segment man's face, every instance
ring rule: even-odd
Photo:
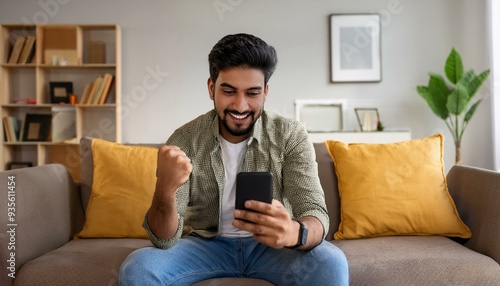
[[[220,71],[215,84],[209,77],[208,86],[210,97],[214,102],[214,107],[219,118],[220,128],[220,133],[223,138],[232,143],[237,143],[247,139],[256,121],[262,113],[268,90],[268,86],[264,84],[264,76],[263,72],[257,69],[242,67],[235,67]]]

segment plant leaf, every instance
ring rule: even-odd
[[[442,102],[441,98],[435,98],[430,92],[428,87],[424,86],[417,86],[417,92],[424,98],[431,109],[436,115],[444,120],[448,119],[449,113],[446,107],[446,101]]]
[[[449,81],[453,83],[453,84],[457,84],[460,80],[462,78],[463,72],[463,65],[461,57],[459,53],[453,48],[450,53],[446,61],[445,68],[445,73]]]
[[[474,74],[474,77],[470,80],[471,81],[463,85],[467,87],[470,99],[471,98],[473,98],[484,82],[488,77],[490,73],[490,70],[485,70],[480,74],[476,76]]]
[[[428,86],[429,89],[432,94],[437,96],[441,98],[439,99],[444,102],[445,105],[447,98],[451,91],[449,87],[446,84],[444,79],[441,75],[434,73],[429,73],[430,77],[429,81]]]
[[[469,92],[469,88],[468,88],[471,83],[477,75],[475,74],[474,70],[470,69],[471,70],[466,71],[463,75],[458,84],[462,84],[465,88],[466,86]]]
[[[478,106],[482,100],[479,100],[473,104],[467,112],[465,116],[464,117],[464,122],[467,123],[468,123],[474,114]]]
[[[457,84],[456,88],[452,91],[448,97],[448,99],[446,105],[448,111],[452,114],[456,115],[460,115],[465,109],[468,105],[470,98],[466,87],[465,87],[461,84]]]

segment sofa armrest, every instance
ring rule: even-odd
[[[493,258],[496,262],[500,263],[500,173],[488,170],[473,167],[456,165],[452,167],[447,176],[447,182],[450,193],[456,205],[461,218],[464,222],[471,230],[473,236],[464,244],[469,248]]]
[[[0,172],[0,189],[2,193],[0,202],[0,236],[2,242],[10,243],[9,248],[3,243],[0,252],[2,258],[0,275],[5,278],[11,272],[6,268],[10,266],[8,261],[14,253],[16,274],[23,264],[63,245],[71,239],[77,230],[81,229],[84,216],[78,187],[73,181],[70,175],[63,165],[57,164],[51,164],[35,167]]]

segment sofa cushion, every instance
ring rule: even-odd
[[[81,183],[80,181],[82,204],[85,212],[90,198],[93,182],[93,173],[94,168],[92,148],[91,149],[93,137],[83,136],[80,140],[79,150],[81,169]],[[140,143],[132,144],[122,144],[128,146],[144,146],[158,148],[164,144],[151,144],[147,143],[141,144]]]
[[[49,164],[35,167],[11,170],[2,172],[0,176],[0,184],[3,188],[0,203],[0,231],[0,255],[1,259],[0,266],[0,285],[7,285],[3,279],[7,277],[6,267],[11,265],[7,260],[11,258],[11,253],[15,255],[15,264],[17,269],[27,262],[63,245],[72,238],[75,233],[81,230],[83,225],[84,215],[79,196],[78,187],[74,184],[71,176],[63,165],[57,164]],[[14,176],[14,195],[15,201],[8,201],[7,193],[10,180],[8,180],[8,176]],[[14,222],[8,220],[7,209],[14,207]],[[16,229],[12,238],[8,232],[12,228]],[[15,243],[8,247],[7,243],[13,241],[10,239],[15,239]],[[15,223],[14,227],[8,223]],[[11,203],[10,207],[7,202]]]
[[[76,286],[99,285],[118,285],[118,279],[119,269],[122,263],[131,252],[142,247],[152,246],[151,242],[146,239],[77,239],[69,242],[63,246],[25,264],[20,270],[16,279],[16,285],[69,285]]]
[[[489,257],[476,252],[446,237],[434,236],[394,236],[349,240],[336,240],[332,242],[344,252],[348,260],[351,285],[381,285],[385,286],[392,285],[500,285],[500,265]]]
[[[116,143],[98,139],[94,139],[91,146],[93,157],[94,172],[91,197],[86,212],[86,219],[83,229],[78,236],[83,238],[96,237],[125,237],[144,238],[148,237],[141,225],[145,214],[150,205],[155,187],[156,178],[155,173],[156,169],[157,149],[152,147],[134,146],[126,146]]]
[[[327,141],[326,145],[334,161],[338,182],[341,205],[341,221],[338,231],[334,234],[335,239],[344,239],[396,235],[441,235],[467,238],[471,236],[470,230],[460,219],[453,201],[449,195],[445,179],[443,160],[443,136],[439,134],[430,137],[402,142],[387,144],[347,144],[337,141]]]

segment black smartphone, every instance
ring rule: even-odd
[[[245,201],[250,200],[255,200],[264,202],[268,203],[272,203],[273,189],[273,177],[271,172],[241,172],[237,174],[236,189],[236,199],[235,208],[240,209],[247,210],[244,206]]]

